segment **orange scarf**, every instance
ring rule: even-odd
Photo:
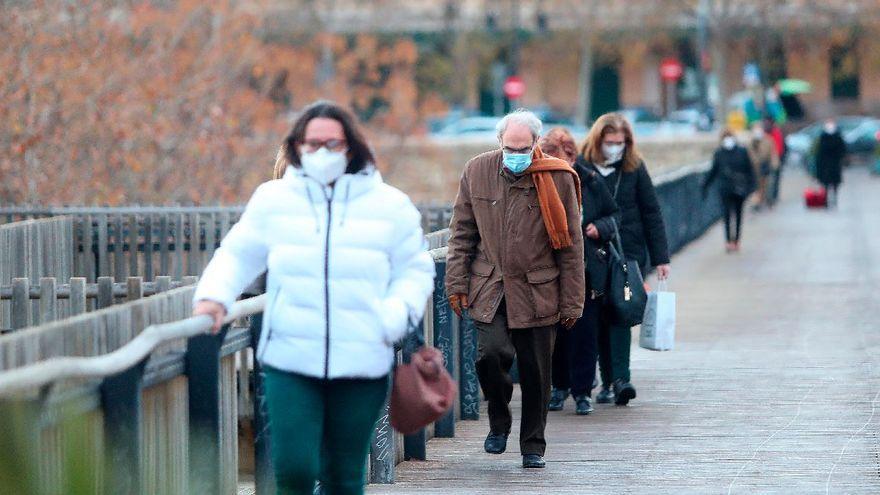
[[[564,171],[573,174],[576,187],[579,210],[582,204],[581,187],[578,175],[570,165],[563,160],[544,155],[539,146],[535,148],[532,163],[526,172],[531,174],[535,185],[542,215],[550,240],[552,248],[556,250],[572,246],[572,241],[569,229],[566,211],[559,194],[552,176],[551,171]]]

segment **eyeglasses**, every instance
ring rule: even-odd
[[[347,147],[347,142],[343,139],[339,139],[319,140],[313,139],[311,140],[307,140],[302,143],[300,149],[304,152],[314,152],[323,147],[330,151],[337,152],[345,151]]]
[[[512,148],[505,146],[502,147],[502,151],[509,154],[530,154],[533,150],[533,146],[531,146],[520,148]]]

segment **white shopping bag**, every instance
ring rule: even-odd
[[[661,281],[658,286],[658,291],[648,292],[648,299],[640,334],[639,344],[642,348],[661,351],[674,349],[676,293],[667,291],[666,281]]]

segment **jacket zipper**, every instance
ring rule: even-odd
[[[330,338],[330,302],[329,279],[329,269],[330,231],[332,223],[331,217],[333,196],[335,192],[335,187],[331,192],[329,196],[325,195],[327,199],[327,221],[325,237],[324,262],[325,307],[325,355],[324,380],[329,379]]]

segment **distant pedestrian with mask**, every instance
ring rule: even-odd
[[[598,334],[609,270],[607,244],[613,236],[614,215],[618,209],[605,182],[596,170],[580,157],[573,136],[565,128],[553,128],[540,141],[540,147],[547,154],[563,159],[572,165],[580,178],[582,186],[582,197],[585,265],[587,271],[584,314],[570,331],[562,329],[558,331],[553,357],[552,389],[549,411],[563,411],[566,399],[571,394],[575,403],[575,412],[579,415],[588,415],[593,412],[592,393],[596,376],[598,352]]]
[[[592,167],[603,179],[620,211],[616,215],[624,256],[628,260],[636,260],[644,274],[650,266],[654,266],[660,280],[666,280],[670,274],[670,260],[664,222],[652,180],[636,147],[631,125],[621,113],[609,113],[600,117],[593,126],[581,151],[584,166]],[[609,403],[613,401],[618,405],[626,405],[636,397],[636,388],[631,384],[630,361],[631,327],[615,322],[607,305],[600,320],[599,336],[599,360],[602,389],[597,395],[596,403]]]
[[[757,180],[751,158],[747,150],[738,143],[732,131],[728,129],[722,133],[720,147],[713,153],[712,167],[703,185],[703,198],[707,197],[711,186],[717,181],[724,210],[726,249],[728,253],[740,251],[740,241],[743,216],[743,207],[746,200],[755,190],[757,186]]]
[[[777,203],[781,184],[781,177],[782,171],[785,165],[787,151],[783,132],[772,117],[766,117],[764,120],[764,127],[765,133],[772,139],[777,157],[777,166],[773,171],[769,179],[767,199],[766,203],[768,207],[772,208]]]
[[[510,374],[513,359],[517,358],[522,398],[520,446],[523,468],[543,468],[546,443],[544,434],[550,397],[552,357],[557,325],[569,330],[581,316],[584,308],[585,275],[579,179],[568,163],[559,159],[545,156],[538,144],[542,123],[533,113],[521,110],[503,117],[496,128],[500,148],[474,157],[465,165],[453,211],[448,246],[446,288],[451,308],[460,315],[466,310],[478,329],[478,355],[476,366],[479,381],[487,399],[490,431],[484,443],[484,451],[494,454],[504,453],[513,421],[510,405],[514,388]]]
[[[843,162],[846,156],[846,144],[842,137],[835,120],[829,119],[824,124],[823,131],[818,139],[816,149],[816,178],[825,188],[828,194],[827,207],[837,206],[839,188],[842,181],[842,172]]]
[[[769,197],[769,189],[770,179],[774,174],[779,165],[779,155],[777,154],[776,147],[772,139],[766,132],[762,122],[755,122],[751,128],[751,136],[748,143],[748,152],[751,157],[756,176],[758,181],[757,188],[757,194],[755,206],[755,210],[759,210],[768,205]]]
[[[435,267],[424,240],[419,213],[404,193],[383,183],[368,142],[350,112],[332,102],[317,102],[304,110],[284,142],[275,179],[259,186],[203,273],[194,295],[194,314],[212,316],[215,332],[241,291],[267,269],[266,298],[261,336],[255,353],[265,372],[265,395],[269,418],[273,466],[279,494],[313,494],[318,478],[325,494],[363,494],[365,482],[365,462],[373,429],[386,398],[394,355],[393,343],[405,335],[410,321],[420,320],[433,287]]]

